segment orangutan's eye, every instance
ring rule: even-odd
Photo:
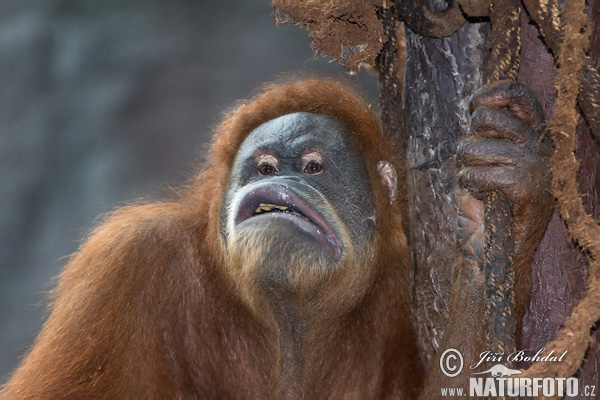
[[[302,169],[304,173],[311,174],[320,174],[323,170],[323,164],[322,162],[323,158],[321,153],[317,151],[312,151],[307,153],[302,156],[301,160],[303,167]]]
[[[255,160],[257,167],[258,174],[266,176],[273,175],[279,173],[279,161],[274,155],[270,154],[262,154]]]
[[[266,162],[263,162],[258,165],[258,171],[260,175],[274,175],[278,173],[276,166],[270,163]]]
[[[323,168],[322,164],[319,161],[313,160],[307,163],[304,168],[304,172],[308,174],[319,174],[322,172]]]

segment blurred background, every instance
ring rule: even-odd
[[[314,60],[307,31],[295,26],[275,26],[269,0],[236,1],[232,0],[1,0],[0,5],[0,383],[4,382],[34,339],[47,315],[44,306],[45,293],[53,287],[51,282],[92,226],[97,216],[131,200],[142,197],[158,198],[169,187],[185,182],[202,156],[203,146],[223,112],[232,107],[237,99],[247,97],[262,84],[288,72],[342,77],[353,82],[373,104],[377,104],[377,78],[365,72],[349,78],[338,64],[325,59]]]

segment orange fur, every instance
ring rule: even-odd
[[[377,226],[371,265],[362,266],[373,276],[361,289],[365,293],[349,313],[324,320],[306,335],[302,392],[306,398],[415,398],[422,383],[410,318],[410,254],[402,228],[401,201],[390,206],[387,190],[377,172],[378,160],[395,160],[390,142],[382,136],[376,116],[351,90],[331,80],[309,79],[269,85],[259,94],[230,113],[216,130],[203,172],[172,201],[121,208],[110,215],[72,257],[62,273],[53,294],[52,313],[28,355],[5,386],[2,394],[7,398],[269,398],[276,394],[286,395],[285,386],[293,383],[284,371],[279,371],[278,332],[268,317],[258,319],[239,295],[234,281],[225,269],[226,260],[219,232],[220,209],[234,158],[240,145],[249,133],[264,122],[289,113],[303,111],[330,116],[339,120],[354,132],[353,142],[367,164],[376,206]]]

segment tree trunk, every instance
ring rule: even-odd
[[[465,134],[468,123],[467,97],[481,85],[481,72],[489,27],[487,23],[467,23],[460,31],[445,39],[434,39],[416,35],[407,29],[407,58],[405,88],[405,117],[409,171],[408,176],[410,237],[414,260],[413,310],[423,365],[429,368],[446,324],[452,281],[452,270],[457,252],[455,248],[455,233],[458,195],[454,179],[456,169],[454,157],[456,140]],[[531,302],[524,319],[522,337],[517,349],[535,353],[555,337],[556,333],[579,300],[585,287],[586,267],[585,258],[569,239],[559,214],[556,209],[547,230],[535,256],[531,272],[532,288]],[[555,93],[554,84],[555,68],[553,58],[545,44],[541,40],[537,27],[522,12],[521,35],[522,44],[519,79],[530,87],[543,105],[547,119],[552,115]],[[578,128],[578,148],[576,154],[581,163],[578,180],[587,210],[597,221],[599,210],[600,170],[600,146],[591,136],[588,124],[583,119]],[[600,333],[596,332],[580,374],[580,387],[599,384]],[[600,54],[600,1],[596,0],[590,7],[592,34],[591,56],[597,67]]]
[[[405,81],[405,115],[408,170],[410,240],[413,251],[414,271],[413,307],[422,363],[428,368],[436,352],[449,313],[449,300],[452,287],[452,270],[456,256],[456,224],[458,205],[458,193],[455,178],[456,171],[455,154],[457,140],[467,133],[469,120],[468,109],[468,96],[482,85],[481,67],[489,32],[489,25],[484,23],[474,24],[467,23],[461,30],[448,38],[436,39],[417,35],[407,28],[407,59]]]
[[[524,318],[522,340],[520,348],[534,354],[541,348],[554,339],[557,332],[581,298],[584,291],[587,265],[584,256],[571,242],[556,208],[545,235],[535,255],[531,270],[532,290],[529,308]],[[540,38],[537,28],[523,15],[522,20],[522,47],[519,80],[528,85],[542,103],[547,119],[552,116],[555,95],[554,78],[556,73],[552,55]],[[588,125],[582,120],[577,129],[578,141],[577,156],[581,163],[578,180],[586,209],[597,221],[600,184],[600,147],[592,137]],[[580,388],[586,385],[595,385],[598,389],[599,379],[598,366],[600,362],[599,332],[597,331],[586,356],[586,361],[580,373]],[[600,53],[600,40],[592,40],[591,54],[597,58]],[[600,20],[598,10],[600,4],[594,4],[595,13],[590,16],[594,19],[591,25],[595,30]],[[529,365],[523,364],[519,368],[523,368]]]

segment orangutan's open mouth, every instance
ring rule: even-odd
[[[235,220],[236,225],[248,220],[263,219],[269,218],[289,221],[314,238],[325,247],[333,260],[337,261],[341,258],[342,252],[340,243],[334,230],[316,210],[311,207],[305,199],[287,187],[279,184],[271,183],[257,186],[246,194],[240,202]]]

